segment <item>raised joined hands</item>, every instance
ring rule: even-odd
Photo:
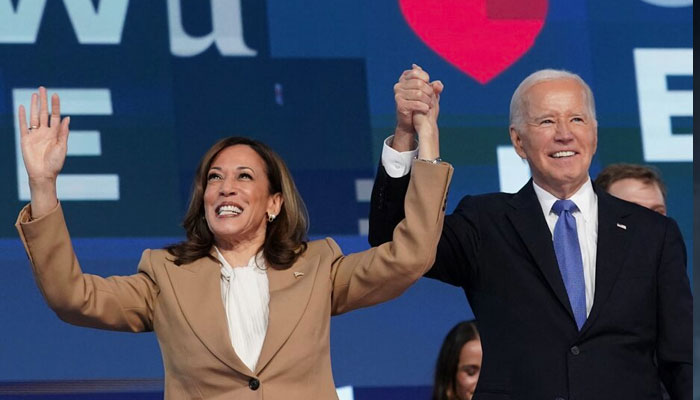
[[[403,72],[394,87],[397,121],[392,147],[399,151],[412,150],[416,133],[423,144],[420,148],[420,153],[426,153],[425,157],[419,154],[420,158],[437,158],[439,154],[437,143],[439,133],[437,125],[437,120],[439,113],[439,105],[440,95],[443,90],[443,84],[439,81],[431,81],[427,72],[417,65],[413,64],[411,69]]]

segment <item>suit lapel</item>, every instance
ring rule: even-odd
[[[510,204],[513,208],[507,211],[507,216],[513,225],[532,256],[535,263],[539,268],[557,298],[569,314],[573,321],[575,321],[571,307],[558,265],[555,254],[551,235],[545,219],[542,213],[542,209],[530,180],[511,200]]]
[[[596,263],[596,271],[594,300],[590,315],[582,328],[582,333],[594,322],[608,297],[620,270],[628,249],[629,239],[628,229],[635,229],[626,222],[626,217],[631,213],[626,210],[608,194],[594,186],[598,199],[598,229]]]
[[[178,267],[166,268],[178,302],[184,316],[190,325],[195,334],[213,355],[231,368],[247,375],[252,375],[252,371],[238,358],[231,344],[225,311],[221,295],[220,270],[220,265],[209,258],[204,257],[192,263]]]
[[[284,270],[268,268],[267,273],[269,284],[270,296],[268,326],[267,332],[255,371],[258,375],[266,366],[290,336],[297,325],[309,301],[316,277],[320,258],[317,254],[311,257],[308,252],[289,268]],[[314,342],[308,345],[316,345]]]

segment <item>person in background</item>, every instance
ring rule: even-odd
[[[659,172],[654,167],[634,164],[620,163],[609,165],[602,170],[593,182],[614,196],[627,201],[635,203],[655,211],[663,215],[667,214],[666,202],[667,190]]]
[[[655,167],[636,164],[618,163],[606,166],[600,173],[593,182],[614,196],[627,201],[632,202],[655,211],[663,215],[667,215],[666,199],[667,195],[667,191],[666,186],[662,179],[659,171]],[[667,400],[671,398],[662,382],[661,389],[663,400]]]
[[[475,321],[463,321],[454,326],[446,336],[441,347],[436,364],[433,389],[432,400],[471,400],[479,378],[482,360],[482,354],[481,341]]]

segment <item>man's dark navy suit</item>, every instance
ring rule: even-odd
[[[464,197],[452,215],[446,217],[435,264],[427,276],[463,288],[479,323],[484,357],[475,400],[531,399],[536,400],[622,400],[661,399],[659,379],[662,379],[673,399],[691,400],[692,395],[692,301],[686,270],[686,251],[679,229],[673,220],[637,205],[614,198],[598,188],[594,188],[598,198],[598,226],[595,295],[591,312],[580,332],[577,328],[556,259],[551,235],[530,180],[517,194],[499,193]],[[403,217],[402,205],[409,177],[391,179],[381,165],[373,188],[370,218],[370,244],[375,245],[391,240],[392,230]]]

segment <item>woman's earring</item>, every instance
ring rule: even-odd
[[[268,222],[273,222],[276,217],[276,215],[274,214],[268,214]]]

